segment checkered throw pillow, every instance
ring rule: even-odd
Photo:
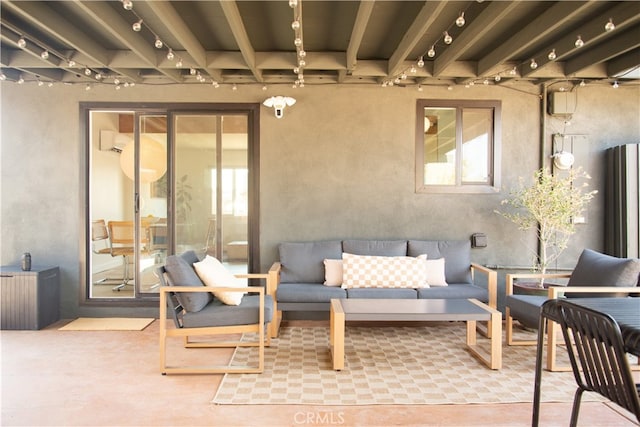
[[[353,288],[424,288],[429,287],[427,280],[427,272],[426,255],[421,255],[417,257],[403,257],[365,256],[343,253],[343,279],[342,288],[346,289]]]

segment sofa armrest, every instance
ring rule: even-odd
[[[629,293],[640,294],[640,287],[636,286],[632,287],[600,286],[559,286],[556,285],[548,287],[548,299],[556,299],[561,295],[573,293],[591,293],[595,294],[602,293]],[[593,296],[597,298],[597,295]]]
[[[506,278],[505,295],[513,295],[513,287],[514,279],[537,279],[560,278],[570,278],[572,273],[568,272],[566,273],[544,273],[546,274],[538,273],[513,273],[506,274]]]
[[[477,272],[487,275],[487,287],[489,299],[489,306],[495,309],[497,308],[497,272],[494,270],[476,263],[471,263],[471,267],[472,277],[474,277],[476,271]]]

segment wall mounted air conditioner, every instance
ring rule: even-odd
[[[100,134],[99,149],[102,151],[112,151],[121,152],[124,147],[130,142],[133,141],[131,137],[125,134],[122,134],[112,130],[100,130]]]

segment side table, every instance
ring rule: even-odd
[[[0,271],[0,330],[36,330],[41,329],[59,319],[60,285],[59,267],[45,267],[35,266],[29,271],[23,271],[17,266],[1,266]]]

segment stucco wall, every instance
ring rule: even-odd
[[[265,270],[277,257],[278,242],[341,238],[404,238],[467,239],[474,231],[488,234],[489,247],[472,251],[473,260],[483,264],[528,265],[530,261],[521,237],[532,243],[533,235],[524,236],[511,223],[493,213],[519,176],[529,176],[540,164],[541,101],[535,87],[508,88],[488,86],[425,89],[358,86],[309,86],[305,88],[242,86],[235,92],[228,87],[195,86],[159,88],[139,86],[118,91],[108,85],[85,92],[83,85],[44,87],[6,83],[1,84],[1,175],[1,264],[17,263],[22,252],[31,251],[35,264],[60,265],[62,273],[62,315],[143,313],[140,309],[89,308],[78,306],[79,288],[85,284],[80,272],[84,207],[81,203],[81,137],[79,125],[79,102],[260,102],[272,95],[294,96],[298,102],[285,110],[284,119],[275,119],[272,109],[261,108],[261,264]],[[414,151],[415,100],[420,98],[495,99],[502,101],[502,181],[504,192],[488,195],[415,194]],[[551,155],[551,135],[556,132],[584,134],[588,137],[578,156],[578,163],[592,175],[591,186],[601,191],[591,205],[587,224],[581,226],[560,266],[571,268],[582,248],[603,249],[604,149],[615,145],[640,142],[640,87],[587,86],[578,90],[578,106],[569,126],[547,116],[544,155]]]

